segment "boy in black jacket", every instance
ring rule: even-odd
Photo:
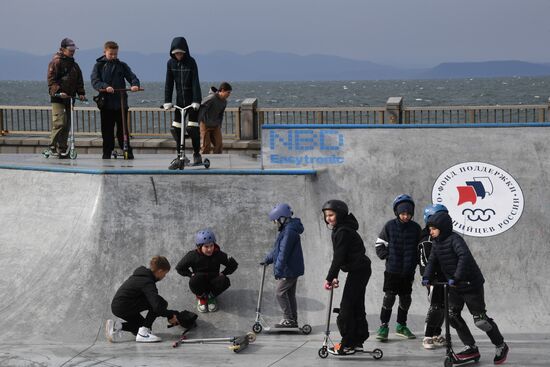
[[[188,252],[180,261],[175,268],[180,275],[190,277],[189,284],[190,289],[196,296],[198,301],[197,308],[199,312],[214,312],[218,309],[216,297],[230,287],[230,281],[227,276],[231,274],[237,269],[238,265],[234,258],[230,257],[224,252],[220,248],[216,241],[215,234],[210,230],[206,229],[198,232],[195,237],[195,241],[197,248]],[[224,270],[220,272],[221,265],[225,266]]]
[[[456,355],[458,359],[470,359],[479,358],[480,354],[473,337],[466,323],[462,317],[461,312],[465,303],[472,315],[476,326],[487,334],[491,341],[496,347],[496,353],[494,359],[494,364],[502,364],[506,360],[509,349],[495,322],[486,313],[486,307],[484,299],[484,278],[464,239],[458,234],[453,231],[452,218],[446,212],[440,212],[431,216],[427,223],[434,245],[422,281],[423,285],[428,286],[433,278],[435,266],[439,266],[449,285],[449,320],[452,327],[456,329],[458,336],[466,347]]]
[[[369,338],[368,324],[366,319],[365,304],[365,295],[366,287],[371,275],[371,260],[366,256],[363,241],[357,232],[358,223],[353,214],[348,212],[348,207],[345,202],[338,200],[329,200],[323,205],[322,210],[325,222],[332,231],[333,258],[324,285],[325,289],[337,288],[339,284],[338,275],[340,270],[348,273],[337,319],[337,324],[342,337],[341,342],[328,350],[330,354],[347,355],[363,350],[363,343]]]
[[[134,272],[120,287],[117,291],[111,303],[111,308],[114,315],[126,321],[125,322],[115,321],[111,319],[107,320],[105,330],[107,339],[112,342],[117,341],[121,336],[121,331],[126,331],[130,332],[136,336],[136,342],[160,342],[161,338],[151,333],[151,328],[156,318],[160,316],[166,317],[171,325],[178,325],[177,315],[179,311],[167,310],[168,303],[158,294],[158,290],[155,283],[163,279],[169,271],[171,267],[167,259],[162,256],[156,256],[151,259],[149,269],[142,266],[138,267]],[[142,311],[148,311],[147,316],[144,318],[141,314]]]
[[[388,324],[390,320],[393,306],[398,295],[399,301],[397,317],[396,335],[410,339],[417,338],[406,325],[408,312],[412,299],[411,295],[415,269],[417,265],[417,246],[420,239],[421,227],[413,220],[415,203],[410,196],[404,194],[396,197],[393,202],[393,210],[396,217],[385,224],[376,242],[376,253],[379,258],[386,261],[383,290],[385,294],[380,315],[381,325],[377,332],[377,339],[385,342],[388,338],[389,329]]]

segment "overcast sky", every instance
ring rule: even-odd
[[[172,38],[176,36],[186,36],[192,53],[203,54],[218,50],[225,50],[245,54],[257,51],[289,52],[302,55],[313,54],[326,54],[399,66],[432,66],[448,61],[519,60],[535,62],[550,62],[550,0],[240,0],[215,1],[211,0],[84,0],[1,0],[2,18],[0,22],[0,48],[17,50],[43,55],[56,51],[62,38],[67,36],[74,39],[80,49],[100,48],[105,40],[116,40],[121,47],[122,59],[124,50],[140,51],[144,53],[167,52]]]

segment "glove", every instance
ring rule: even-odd
[[[173,104],[171,103],[165,103],[162,105],[162,109],[163,108],[166,110],[168,110],[172,108],[173,106]]]
[[[191,106],[194,110],[198,110],[200,108],[200,104],[196,102],[195,102],[191,104]]]
[[[429,279],[422,279],[422,285],[424,286],[428,286],[429,284]]]
[[[449,279],[448,281],[448,285],[452,287],[453,286],[455,286],[455,280],[453,279]]]

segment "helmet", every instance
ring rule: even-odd
[[[216,243],[216,240],[214,232],[208,229],[204,229],[197,232],[195,236],[195,242],[197,246],[201,246],[208,243]]]
[[[414,216],[414,210],[415,204],[411,196],[406,194],[401,194],[396,197],[393,202],[393,210],[396,216],[400,215],[397,212],[397,206],[402,203],[407,202],[408,202],[412,205],[412,209],[413,213],[409,213]]]
[[[433,204],[426,206],[424,210],[424,219],[425,223],[427,223],[430,217],[434,214],[438,212],[444,212],[448,213],[448,210],[446,206],[441,204]]]
[[[293,213],[291,208],[288,204],[284,203],[279,203],[273,207],[269,214],[269,218],[272,222],[273,221],[277,220],[282,217],[287,217],[287,218],[291,217]]]
[[[323,213],[326,210],[332,210],[338,214],[347,215],[349,211],[347,204],[340,200],[333,199],[329,200],[323,204],[322,209]]]

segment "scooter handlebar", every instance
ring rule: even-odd
[[[114,92],[120,92],[129,91],[133,91],[129,88],[113,88]],[[107,92],[107,88],[102,88],[97,91],[101,92]],[[137,91],[145,91],[143,90],[145,89],[140,87]]]

